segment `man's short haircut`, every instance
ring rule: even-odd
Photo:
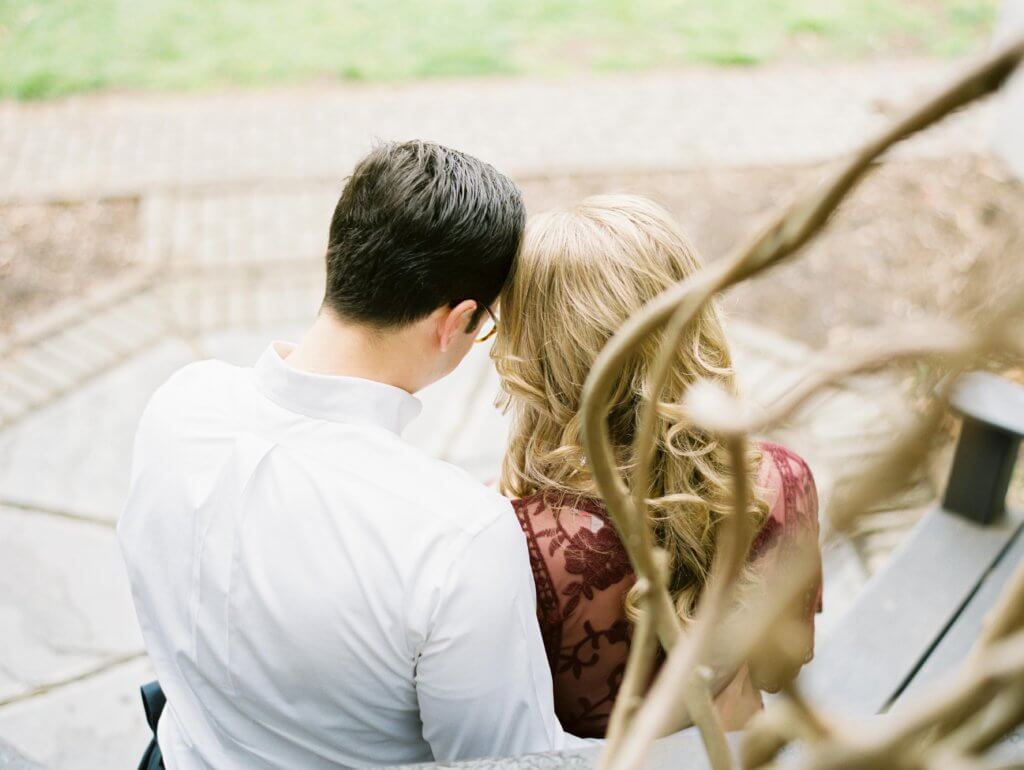
[[[525,225],[525,210],[520,191],[512,181],[491,166],[475,158],[432,142],[414,141],[379,145],[356,166],[338,201],[331,224],[326,260],[327,272],[324,304],[343,319],[383,328],[400,326],[422,318],[440,307],[471,299],[479,303],[473,324],[498,297],[510,273]]]

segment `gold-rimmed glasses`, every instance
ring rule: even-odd
[[[485,308],[488,318],[484,323],[482,329],[482,333],[474,342],[481,343],[488,341],[497,333],[498,317],[489,307],[485,306]]]

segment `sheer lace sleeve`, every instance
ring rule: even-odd
[[[811,470],[802,458],[788,449],[772,442],[761,442],[764,455],[758,481],[769,497],[770,515],[754,543],[751,558],[759,562],[780,559],[787,547],[804,540],[810,540],[816,543],[819,535],[818,500],[816,486]],[[808,603],[808,617],[813,626],[814,611],[821,612],[820,554],[819,556],[819,577]]]
[[[817,578],[792,609],[793,616],[802,620],[803,631],[799,639],[802,649],[793,664],[807,663],[813,656],[815,632],[815,614],[822,610],[821,558],[818,543],[818,498],[813,475],[804,460],[786,448],[770,442],[762,442],[761,447],[765,454],[758,480],[768,497],[771,512],[752,548],[751,560],[764,574],[770,591],[772,583],[772,573],[785,570],[787,554],[798,548],[806,548],[814,560]],[[796,675],[796,670],[786,670],[774,665],[762,668],[752,663],[751,675],[758,689],[775,692],[786,677]]]
[[[621,541],[600,506],[583,500],[578,507],[551,506],[538,497],[517,502],[516,509],[530,545],[538,596],[538,613],[553,675],[556,713],[565,730],[582,737],[603,737],[620,686],[629,649],[631,625],[624,617],[625,596],[635,580]]]

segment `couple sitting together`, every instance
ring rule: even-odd
[[[136,439],[130,495],[117,529],[146,646],[167,699],[156,733],[165,766],[174,770],[362,767],[568,749],[604,734],[630,645],[634,574],[588,472],[580,438],[580,395],[588,370],[611,335],[650,299],[700,268],[699,259],[667,212],[642,197],[605,196],[527,220],[519,189],[489,164],[433,143],[381,145],[358,164],[340,196],[330,227],[322,311],[297,345],[274,343],[251,368],[206,360],[184,367],[154,394],[142,418]],[[670,558],[670,589],[683,620],[693,614],[714,558],[719,523],[729,510],[730,466],[725,447],[683,422],[669,403],[661,416],[649,525]],[[494,334],[494,358],[513,425],[497,491],[402,441],[402,430],[421,410],[414,393],[452,372],[475,343]],[[751,511],[763,523],[750,557],[750,570],[778,556],[786,540],[817,531],[817,500],[811,473],[800,458],[777,444],[753,443],[746,463],[758,481]],[[709,377],[733,388],[731,359],[717,311],[709,305],[696,319],[678,354],[665,401],[678,401],[694,379]],[[648,344],[621,372],[607,420],[625,468],[655,349]],[[739,728],[762,705],[757,675],[744,666],[715,700],[726,728]],[[816,596],[808,596],[806,617],[811,640]]]

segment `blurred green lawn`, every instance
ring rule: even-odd
[[[354,80],[396,80],[439,76],[627,70],[688,64],[743,65],[778,59],[856,58],[872,55],[955,55],[979,46],[989,31],[999,0],[0,0],[0,96],[28,99],[106,88],[154,90],[275,83],[323,78]]]

